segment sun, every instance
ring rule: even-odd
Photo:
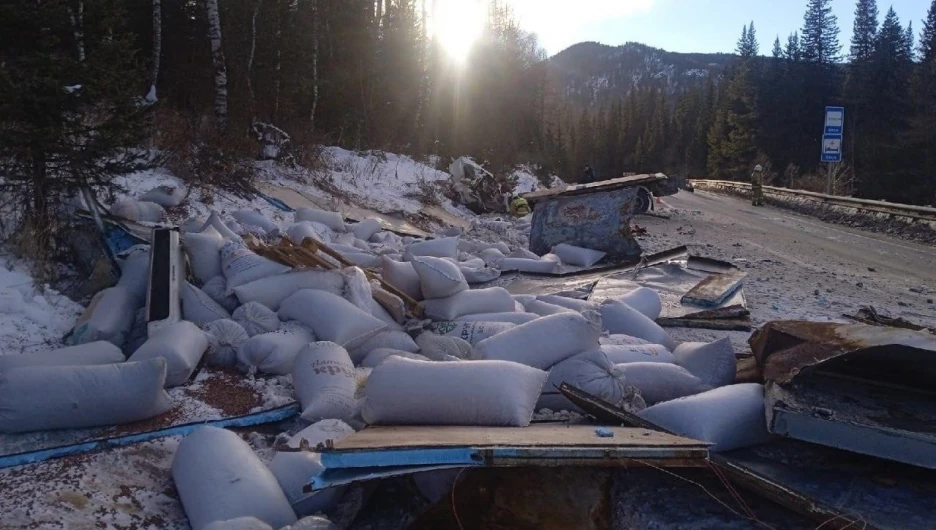
[[[473,46],[483,31],[485,20],[485,7],[486,3],[482,0],[435,0],[435,4],[433,11],[432,32],[447,53],[455,60],[459,62],[464,62],[470,53]]]

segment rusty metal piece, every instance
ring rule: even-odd
[[[862,323],[872,325],[894,327],[902,328],[917,331],[928,331],[936,335],[936,328],[928,328],[924,326],[916,324],[900,317],[889,317],[885,315],[881,315],[873,306],[863,306],[853,315],[843,314],[844,317]]]
[[[612,404],[596,396],[567,383],[561,383],[558,389],[567,399],[593,417],[599,422],[605,424],[619,424],[629,427],[642,428],[671,434],[675,434],[648,421],[634,414]]]
[[[682,297],[682,303],[696,305],[704,307],[716,307],[722,304],[735,292],[742,286],[743,280],[746,276],[746,273],[739,271],[734,271],[721,274],[712,274],[701,281]]]
[[[676,327],[706,329],[710,329],[728,331],[751,331],[751,324],[748,319],[702,318],[694,318],[686,317],[684,318],[658,318],[656,322],[663,327]]]

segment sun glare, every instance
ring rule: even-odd
[[[485,10],[483,2],[476,0],[436,0],[438,4],[433,11],[434,20],[432,25],[433,33],[438,39],[442,46],[453,59],[462,62],[466,60],[475,42],[483,31],[485,17]]]

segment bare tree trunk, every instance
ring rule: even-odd
[[[375,27],[379,28],[381,23],[382,15],[383,0],[377,0],[376,5],[376,13],[374,21]]]
[[[218,0],[206,0],[206,7],[209,29],[209,38],[211,46],[213,66],[215,70],[214,82],[215,90],[214,110],[218,128],[222,133],[226,131],[228,123],[228,108],[227,77],[225,59],[222,46],[222,36]]]
[[[310,130],[314,133],[315,127],[315,115],[317,108],[319,93],[318,64],[319,50],[319,32],[320,28],[319,21],[318,0],[311,0],[311,5],[313,20],[313,33],[314,31],[313,42],[312,73],[313,78],[312,87],[313,93],[312,104],[310,114]]]
[[[261,8],[263,0],[257,0],[252,18],[252,22],[251,45],[248,59],[246,77],[248,91],[249,95],[250,113],[250,118],[252,123],[256,118],[256,109],[255,94],[252,81],[252,74],[256,48],[257,26],[257,18]]]
[[[157,86],[160,68],[161,54],[161,44],[162,40],[161,35],[161,0],[153,0],[152,6],[153,10],[153,17],[152,21],[153,31],[153,47],[152,58],[151,81],[151,87],[147,99],[155,101],[157,93]]]
[[[77,4],[77,15],[70,5],[67,8],[69,15],[77,48],[78,61],[82,63],[86,60],[83,24],[84,6],[82,0],[79,0]]]
[[[272,116],[273,124],[277,123],[280,103],[281,85],[281,72],[282,38],[283,13],[282,0],[277,0],[276,11],[277,11],[276,20],[277,25],[275,33],[276,51],[275,73],[274,82],[274,106]]]

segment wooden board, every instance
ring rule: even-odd
[[[721,304],[739,289],[742,285],[746,273],[739,271],[720,274],[713,274],[704,279],[682,297],[682,302],[707,307],[715,307]]]
[[[402,449],[470,446],[475,447],[509,446],[514,447],[615,447],[619,446],[704,447],[702,442],[663,433],[633,428],[607,427],[615,436],[607,438],[596,436],[596,426],[582,425],[534,425],[526,428],[503,427],[429,426],[403,426],[369,427],[335,444],[333,451],[347,451],[385,449]]]
[[[471,230],[472,226],[470,222],[454,215],[437,206],[428,206],[421,209],[420,213],[426,216],[449,226],[459,227],[467,231]]]
[[[553,188],[522,194],[522,197],[532,204],[540,201],[586,194],[607,192],[625,188],[651,184],[667,179],[665,175],[661,173],[649,174],[633,175],[604,181],[568,186],[561,188]]]

